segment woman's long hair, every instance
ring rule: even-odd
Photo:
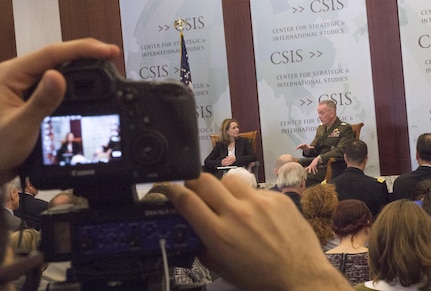
[[[320,242],[321,246],[323,246],[334,238],[334,233],[332,228],[332,224],[335,210],[338,204],[338,196],[335,190],[335,185],[331,184],[317,184],[317,185],[309,187],[301,194],[301,205],[304,216],[309,222],[316,234]]]
[[[227,133],[230,127],[231,122],[235,122],[239,125],[238,121],[236,119],[230,118],[223,120],[223,121],[220,128],[219,138],[219,142],[226,144],[229,144],[230,142],[230,137]]]
[[[402,286],[407,287],[416,284],[420,284],[419,291],[429,290],[431,284],[431,218],[422,208],[412,201],[401,199],[393,202],[384,207],[374,223],[370,233],[368,249],[369,249],[369,260],[370,274],[374,281],[378,281],[383,280],[390,284],[399,282]]]

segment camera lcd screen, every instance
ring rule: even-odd
[[[41,125],[41,134],[43,161],[43,166],[75,166],[85,164],[108,163],[115,161],[121,160],[122,156],[120,129],[120,119],[118,114],[110,114],[108,115],[86,116],[77,115],[55,116],[50,116],[45,118]]]

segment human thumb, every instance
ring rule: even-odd
[[[62,101],[66,88],[66,82],[64,78],[58,71],[52,70],[47,70],[44,74],[36,88],[26,103],[23,109],[23,113],[30,119],[27,121],[34,122],[39,124],[45,116],[51,114],[59,105]]]

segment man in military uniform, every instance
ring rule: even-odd
[[[367,204],[367,205],[375,218],[379,212],[389,201],[389,196],[386,181],[382,178],[375,178],[365,175],[364,172],[365,167],[368,160],[368,152],[366,143],[360,140],[356,139],[347,143],[344,157],[347,167],[342,174],[329,181],[329,183],[335,184],[339,201],[349,199],[355,199],[360,200]]]
[[[316,134],[314,139],[310,145],[304,144],[297,145],[297,149],[303,150],[303,157],[314,157],[311,162],[306,168],[308,173],[307,186],[315,185],[323,181],[326,173],[326,168],[327,162],[331,157],[343,159],[346,143],[354,138],[352,127],[347,123],[341,121],[336,114],[336,104],[330,100],[324,100],[319,103],[318,108],[318,116],[321,122],[316,131]],[[303,160],[299,162],[303,165]]]

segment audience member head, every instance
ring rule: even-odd
[[[145,193],[144,197],[148,195],[149,194],[153,194],[153,193],[157,194],[161,194],[164,195],[167,193],[169,185],[169,183],[161,182],[155,182],[149,190]]]
[[[219,141],[223,143],[228,144],[231,142],[231,138],[235,138],[238,136],[239,132],[239,124],[237,120],[236,119],[229,118],[229,119],[224,119],[220,127]]]
[[[84,206],[88,205],[87,199],[86,198],[77,196],[70,192],[66,191],[57,194],[49,201],[48,208],[52,208],[56,206],[61,205],[69,204],[79,206]]]
[[[430,164],[431,162],[431,133],[424,133],[419,136],[417,141],[416,152],[416,158],[419,164],[419,165],[426,164]]]
[[[417,184],[416,187],[415,195],[413,196],[413,200],[420,201],[422,202],[422,207],[431,217],[431,179],[426,179]]]
[[[300,193],[302,193],[306,186],[307,175],[306,171],[302,165],[296,162],[288,162],[279,169],[279,173],[277,179],[277,187],[282,191],[286,188],[290,188],[290,189],[294,188],[298,190],[300,189]]]
[[[390,284],[399,282],[402,286],[406,287],[416,284],[421,284],[419,290],[428,290],[431,286],[431,219],[415,202],[401,199],[393,202],[384,207],[374,223],[370,233],[368,246],[369,252],[369,262],[370,272],[373,282],[384,281]]]
[[[335,185],[331,184],[319,184],[312,186],[305,189],[301,196],[301,204],[304,216],[312,226],[322,246],[326,245],[330,240],[334,238],[334,233],[332,229],[332,226],[335,210],[338,204],[338,196],[335,189]]]
[[[166,194],[168,190],[168,185],[162,182],[157,182],[152,185],[151,189],[148,190],[140,200],[141,201],[163,201],[167,200]]]
[[[335,211],[333,221],[333,229],[335,233],[338,237],[345,237],[349,235],[354,235],[356,234],[365,228],[370,228],[372,220],[372,216],[371,212],[366,204],[362,201],[354,199],[348,199],[339,202]]]
[[[31,182],[29,177],[26,177],[25,182],[25,187],[24,192],[27,193],[31,194],[32,196],[36,196],[38,193],[38,189],[34,187],[32,183]]]
[[[19,190],[21,189],[19,176],[17,177],[12,180],[0,186],[0,198],[1,196],[4,202],[4,207],[5,207],[13,211],[19,208]]]
[[[14,252],[21,251],[19,252],[23,251],[27,253],[28,253],[34,250],[37,250],[40,239],[40,232],[34,229],[24,229],[22,230],[11,233],[10,237],[10,241],[12,248],[16,251]]]
[[[347,164],[347,166],[352,167],[357,167],[363,170],[364,169],[368,159],[368,151],[366,143],[361,140],[357,139],[356,139],[349,141],[346,145],[346,149],[345,151],[344,158]]]
[[[296,162],[298,161],[296,158],[289,154],[283,154],[279,156],[276,162],[274,172],[276,176],[277,177],[278,177],[279,169],[285,164],[289,162]]]
[[[140,200],[141,202],[150,201],[166,201],[168,200],[165,194],[157,192],[148,192],[150,193],[146,193]]]
[[[323,100],[319,102],[319,103],[317,111],[318,111],[318,116],[322,124],[328,127],[331,126],[336,119],[337,118],[336,111],[336,103],[331,100]]]
[[[238,168],[231,169],[224,175],[235,175],[240,179],[241,179],[247,183],[249,185],[254,188],[257,188],[257,183],[256,178],[254,174],[249,172],[248,170],[242,167],[238,167]]]

